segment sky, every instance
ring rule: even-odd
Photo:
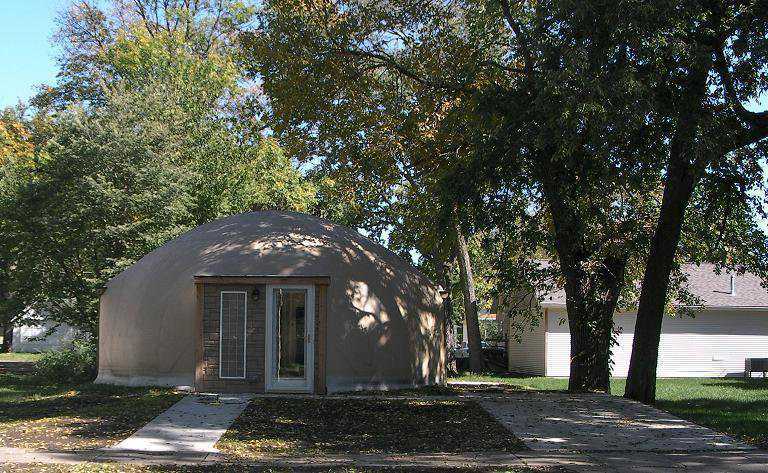
[[[55,58],[56,53],[51,43],[51,37],[56,29],[56,20],[58,12],[69,2],[65,0],[0,0],[0,108],[17,104],[19,100],[27,100],[34,94],[40,84],[54,82],[57,69]]]
[[[57,28],[56,21],[58,14],[68,4],[70,0],[0,0],[0,109],[17,104],[20,100],[25,101],[34,95],[39,85],[54,82],[57,70],[56,59],[56,51],[51,42],[51,37]],[[761,109],[768,104],[768,97],[764,96],[759,100],[748,105],[753,109]]]

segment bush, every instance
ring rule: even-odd
[[[91,381],[95,378],[97,371],[97,354],[96,345],[91,342],[76,341],[72,348],[48,352],[43,355],[35,364],[34,372],[37,377],[52,383],[81,383]]]

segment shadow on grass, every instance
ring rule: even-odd
[[[427,386],[414,388],[407,388],[387,390],[361,390],[338,393],[341,394],[353,396],[358,395],[382,397],[405,396],[452,396],[458,394],[455,388],[449,386],[431,385]]]
[[[713,382],[704,382],[704,386],[718,386],[746,390],[760,390],[768,392],[768,378],[741,378],[743,379],[735,378],[722,378],[711,381]]]
[[[120,387],[104,385],[85,384],[76,386],[46,385],[31,377],[0,375],[0,446],[67,449],[89,448],[107,445],[116,439],[127,436],[176,402],[182,396],[166,389]]]

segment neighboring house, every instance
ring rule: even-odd
[[[42,322],[38,325],[26,325],[14,327],[11,351],[21,353],[34,353],[55,350],[63,348],[70,347],[78,334],[76,330],[69,326],[60,324],[57,328],[55,323],[49,322]]]
[[[134,385],[193,385],[200,390],[262,392],[328,392],[361,389],[395,388],[444,383],[445,359],[442,299],[437,287],[402,258],[354,230],[306,214],[270,211],[246,213],[214,221],[189,231],[152,252],[109,281],[100,301],[99,370],[97,382]]]
[[[481,339],[485,347],[491,344],[499,348],[503,348],[503,342],[497,340],[498,337],[493,337],[498,331],[500,336],[502,331],[496,314],[485,311],[478,314],[478,321],[481,335]],[[468,331],[465,319],[461,325],[453,325],[453,332],[455,345],[452,349],[453,357],[459,359],[469,358]],[[493,329],[499,327],[497,331]]]
[[[478,321],[480,325],[481,337],[485,340],[493,331],[493,326],[498,325],[499,322],[495,313],[486,312],[478,313]],[[463,348],[467,349],[468,339],[466,320],[463,320],[461,325],[453,325],[454,335],[454,340]]]
[[[768,358],[768,291],[762,287],[760,279],[752,274],[739,275],[715,274],[713,265],[705,264],[699,266],[687,265],[684,269],[688,275],[689,291],[698,297],[704,305],[703,309],[697,309],[694,316],[664,316],[657,373],[658,377],[714,377],[743,375],[746,358]],[[570,339],[564,290],[543,296],[540,306],[543,316],[532,328],[530,323],[507,321],[510,333],[508,340],[508,367],[510,371],[534,375],[564,377],[569,375]],[[615,316],[616,329],[619,330],[618,344],[613,347],[613,376],[624,377],[628,374],[636,315],[632,313],[620,313]]]

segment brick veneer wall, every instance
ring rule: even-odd
[[[263,284],[256,286],[260,293],[259,301],[253,301],[252,295],[254,286],[238,285],[219,285],[205,284],[203,288],[203,327],[202,340],[203,344],[202,361],[202,378],[199,382],[198,390],[213,391],[244,392],[263,392],[265,376],[265,346],[266,288]],[[220,313],[221,291],[245,291],[247,295],[246,348],[246,368],[245,379],[219,379],[220,334]]]

